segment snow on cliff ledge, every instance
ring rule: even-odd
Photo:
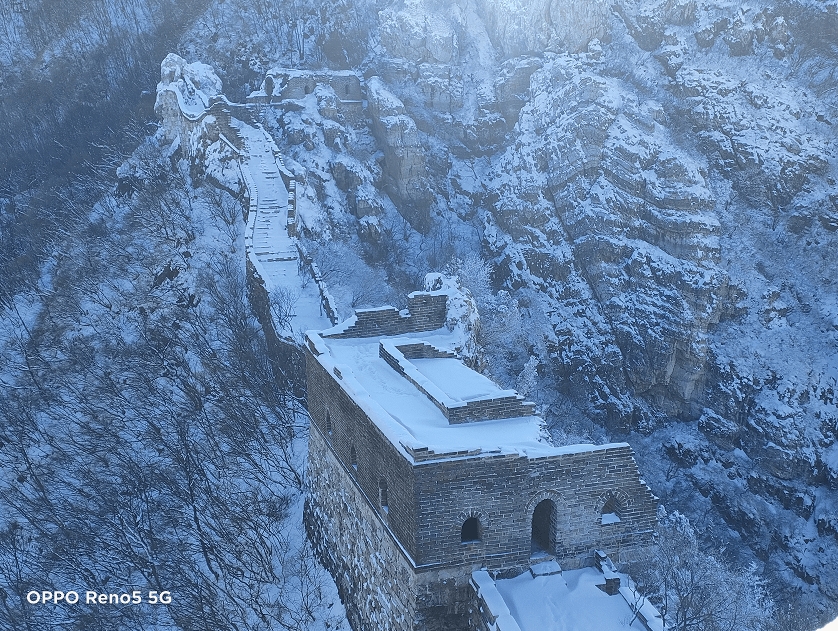
[[[181,57],[173,53],[169,53],[161,64],[161,80],[157,85],[158,103],[162,94],[167,91],[175,92],[181,111],[188,116],[198,116],[208,107],[210,98],[219,95],[222,89],[222,83],[211,66],[200,62],[188,63]]]
[[[453,345],[453,349],[464,361],[467,365],[472,366],[478,362],[479,349],[476,340],[476,334],[479,327],[479,316],[476,304],[468,290],[460,285],[456,278],[452,278],[436,272],[426,274],[424,281],[424,290],[428,292],[436,292],[448,294],[446,327],[452,334],[456,341]]]

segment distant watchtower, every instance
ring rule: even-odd
[[[361,311],[341,325],[319,333],[309,332],[306,339],[308,404],[311,422],[308,462],[309,495],[304,513],[307,532],[325,566],[334,576],[354,630],[468,630],[476,596],[468,579],[480,568],[512,577],[544,559],[554,559],[567,569],[593,565],[597,548],[619,562],[639,557],[650,542],[655,520],[656,500],[640,477],[628,444],[553,446],[540,439],[541,422],[531,405],[513,391],[504,390],[460,362],[451,351],[453,337],[445,326],[447,291],[410,294],[408,309],[402,312],[390,307]]]

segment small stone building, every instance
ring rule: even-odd
[[[308,70],[283,68],[274,68],[269,70],[260,89],[248,96],[247,101],[251,103],[273,104],[302,99],[315,92],[318,88],[325,88],[332,93],[336,108],[349,120],[356,121],[363,119],[363,104],[364,98],[360,78],[355,72],[349,71]]]
[[[641,557],[651,541],[657,501],[640,477],[629,444],[553,446],[546,443],[532,404],[465,366],[452,352],[453,337],[445,325],[448,294],[443,291],[410,294],[408,309],[359,310],[354,317],[332,329],[306,335],[308,405],[311,421],[308,466],[309,493],[304,516],[307,532],[326,568],[333,574],[355,631],[468,629],[477,603],[471,573],[484,569],[499,577],[514,576],[545,560],[554,560],[567,569],[593,565],[597,549],[619,562]]]

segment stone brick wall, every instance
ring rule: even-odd
[[[486,571],[477,571],[472,574],[470,585],[473,591],[473,603],[470,613],[470,628],[479,631],[520,631],[520,627],[512,616],[503,598],[498,591],[494,581]]]
[[[186,154],[190,150],[188,140],[194,129],[201,124],[203,117],[189,118],[184,115],[180,107],[178,98],[173,89],[168,89],[158,94],[155,106],[155,112],[161,120],[161,125],[166,141],[171,142],[180,136],[182,149]]]
[[[344,101],[359,101],[363,100],[360,81],[357,75],[345,73],[328,74],[328,83],[333,89],[339,100]]]
[[[194,158],[189,140],[193,132],[207,122],[203,132],[211,143],[218,140],[219,134],[223,134],[226,139],[239,152],[245,151],[244,141],[239,135],[238,130],[230,124],[232,116],[252,125],[257,124],[252,113],[244,105],[232,103],[221,95],[211,98],[208,108],[196,116],[187,116],[181,109],[174,90],[166,90],[159,95],[155,111],[161,119],[165,137],[171,142],[176,136],[181,136],[181,147],[190,159]]]
[[[535,404],[526,402],[520,395],[510,395],[510,396],[472,401],[449,407],[447,415],[450,424],[454,424],[487,420],[511,418],[526,416],[531,416],[535,414]]]
[[[369,500],[380,519],[388,526],[411,557],[416,555],[416,505],[413,467],[408,461],[339,385],[341,378],[326,371],[312,356],[310,348],[306,347],[306,385],[308,400],[308,409],[312,424],[317,427],[342,465]],[[386,512],[379,504],[379,483],[385,479],[387,486],[388,504]],[[352,464],[352,448],[355,449],[357,467]],[[326,419],[327,412],[329,417],[328,426]]]
[[[246,263],[248,300],[264,333],[266,342],[273,364],[277,381],[290,383],[295,397],[306,397],[305,375],[306,367],[306,358],[302,349],[292,341],[281,337],[277,335],[270,309],[270,302],[268,293],[261,278],[248,257]]]
[[[321,562],[334,578],[352,628],[356,631],[395,631],[412,630],[417,616],[417,580],[412,565],[387,531],[386,527],[364,493],[351,482],[349,470],[335,456],[326,444],[326,437],[314,426],[310,434],[307,480],[310,491],[304,510],[304,522],[307,534]]]
[[[401,312],[393,307],[385,307],[374,309],[362,309],[356,310],[354,323],[338,333],[323,336],[332,338],[362,338],[380,336],[392,336],[438,329],[445,324],[446,314],[447,294],[435,294],[413,293],[408,298],[408,313]]]
[[[520,417],[534,415],[534,404],[525,402],[524,398],[515,394],[507,396],[483,399],[465,402],[454,402],[422,375],[410,363],[409,359],[432,358],[455,358],[454,354],[439,350],[428,344],[411,344],[395,346],[391,343],[380,342],[379,347],[379,356],[433,402],[451,424]]]
[[[495,569],[528,567],[530,558],[533,510],[543,498],[555,502],[554,556],[568,570],[593,564],[592,550],[601,548],[618,563],[642,556],[650,542],[655,522],[656,499],[641,479],[629,445],[593,447],[589,450],[533,459],[521,454],[469,455],[439,459],[431,455],[412,464],[384,435],[340,385],[343,377],[327,372],[306,347],[309,412],[313,423],[328,440],[329,445],[418,567],[433,568],[482,565]],[[461,525],[470,517],[478,517],[482,530],[481,541],[461,544]],[[611,498],[620,521],[601,524],[602,510]],[[378,505],[379,481],[387,482],[389,504],[386,512]],[[354,447],[357,467],[351,466]]]
[[[295,243],[301,260],[309,270],[318,288],[321,298],[321,304],[324,312],[330,322],[335,326],[338,322],[338,317],[336,304],[327,287],[320,271],[313,258],[307,251],[300,241],[296,239]]]
[[[356,631],[465,631],[469,629],[469,616],[474,604],[474,593],[469,584],[471,573],[477,566],[452,573],[448,570],[417,568],[396,540],[380,513],[365,493],[355,483],[353,474],[335,454],[318,426],[313,426],[310,435],[307,474],[309,493],[304,510],[304,525],[319,559],[334,578],[352,628]]]
[[[349,72],[319,72],[281,71],[272,77],[274,87],[271,102],[292,99],[302,99],[307,95],[313,93],[317,85],[326,85],[330,86],[340,101],[349,104],[363,100],[360,78],[356,74]],[[278,86],[282,86],[278,93],[277,90]]]
[[[530,566],[533,513],[541,500],[555,503],[550,522],[552,554],[567,570],[594,564],[594,549],[602,550],[618,562],[642,557],[651,540],[657,501],[640,478],[629,445],[617,444],[532,459],[522,454],[485,454],[463,453],[442,458],[429,452],[424,456],[414,453],[414,462],[390,442],[342,386],[345,376],[327,369],[316,360],[317,348],[310,343],[306,348],[307,386],[311,424],[307,481],[310,490],[305,513],[306,529],[325,566],[334,575],[354,630],[401,629],[421,631],[457,631],[467,629],[475,606],[475,593],[469,582],[472,572],[484,567],[512,577]],[[480,541],[461,542],[462,523],[475,516],[480,522]],[[387,482],[388,505],[385,511],[379,500],[379,480]],[[604,508],[620,517],[613,523],[600,523]],[[426,354],[425,345],[405,345],[408,353]]]
[[[457,565],[482,561],[486,567],[499,569],[528,566],[531,552],[532,517],[537,504],[544,499],[554,501],[556,511],[554,556],[562,566],[571,569],[592,565],[594,549],[601,549],[618,562],[641,558],[650,542],[655,522],[656,499],[641,480],[629,445],[623,445],[534,459],[514,454],[423,462],[416,466],[416,495],[419,501],[417,548],[419,565]],[[462,523],[471,516],[478,517],[483,534],[480,541],[463,544],[460,539]],[[613,496],[618,506],[619,523],[600,524],[602,509]]]
[[[411,316],[413,329],[415,331],[425,331],[437,329],[444,325],[447,314],[447,294],[413,292],[408,297],[408,310]]]
[[[455,354],[451,352],[438,349],[430,344],[419,342],[420,343],[402,344],[395,347],[399,350],[406,359],[439,358],[456,358]]]

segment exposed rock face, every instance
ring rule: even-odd
[[[447,10],[429,10],[421,0],[411,0],[399,9],[391,8],[384,9],[379,15],[381,41],[391,56],[423,62],[448,64],[456,62],[459,55],[457,33],[451,19],[458,21],[462,13],[456,5]]]
[[[494,285],[520,301],[524,333],[508,343],[510,355],[537,354],[544,390],[560,390],[611,429],[651,432],[650,438],[630,434],[667,504],[705,522],[708,534],[742,549],[741,563],[757,560],[777,584],[798,587],[828,608],[838,582],[838,503],[831,499],[837,484],[838,299],[833,278],[838,222],[835,51],[838,16],[831,3],[755,4],[751,8],[682,1],[600,3],[488,0],[443,5],[424,0],[375,7],[381,30],[366,68],[369,115],[380,154],[359,155],[360,172],[333,162],[330,171],[364,243],[385,243],[393,233],[388,196],[413,223],[432,228],[413,254],[431,269],[442,269],[451,258],[476,249],[494,265]]]
[[[505,173],[531,169],[540,175],[537,180],[501,188],[500,221],[527,222],[517,208],[531,196],[536,183],[544,187],[535,193],[553,203],[553,208],[545,207],[545,218],[557,217],[560,237],[566,242],[611,334],[630,390],[652,396],[674,414],[694,414],[691,403],[703,380],[707,351],[707,330],[723,313],[730,294],[729,279],[719,268],[719,221],[714,212],[715,203],[700,165],[684,160],[664,128],[654,120],[663,118],[662,106],[654,101],[638,101],[618,82],[599,77],[567,59],[554,56],[532,78],[531,99],[522,112],[517,132],[524,141],[502,159],[499,170]],[[565,281],[551,277],[552,269],[531,269],[529,262],[517,274],[538,276],[547,285]],[[530,235],[540,233],[543,247],[550,241],[541,226],[528,225]]]
[[[609,3],[597,0],[590,2],[582,2],[570,0],[536,0],[532,2],[525,0],[480,0],[479,8],[495,47],[509,58],[531,52],[542,51],[552,45],[575,52],[585,49],[589,41],[595,38],[604,39],[606,35],[610,8]]]
[[[813,117],[814,112],[806,112],[801,108],[802,94],[787,90],[778,95],[775,85],[749,83],[718,70],[711,72],[686,64],[677,75],[673,90],[682,95],[689,109],[687,113],[699,129],[698,135],[714,166],[730,174],[737,190],[757,203],[767,203],[772,209],[787,205],[802,189],[810,175],[823,175],[827,169],[829,152],[823,140],[804,132],[801,117]]]
[[[505,120],[508,127],[512,128],[518,119],[519,112],[529,98],[530,80],[531,74],[543,66],[543,61],[537,57],[522,57],[510,60],[501,65],[499,76],[495,81],[494,87],[498,110]]]
[[[172,141],[179,135],[185,144],[192,129],[188,118],[198,119],[209,106],[211,98],[221,93],[221,81],[210,66],[199,62],[189,63],[175,53],[170,53],[161,64],[161,79],[157,87],[157,96],[155,104],[155,113],[163,122],[163,133],[167,140]]]
[[[384,184],[389,192],[405,202],[407,218],[420,232],[424,232],[428,225],[428,204],[431,196],[426,181],[425,154],[421,145],[416,124],[405,112],[404,104],[384,84],[378,77],[372,77],[367,82],[368,107],[374,135],[381,145],[384,153]]]

